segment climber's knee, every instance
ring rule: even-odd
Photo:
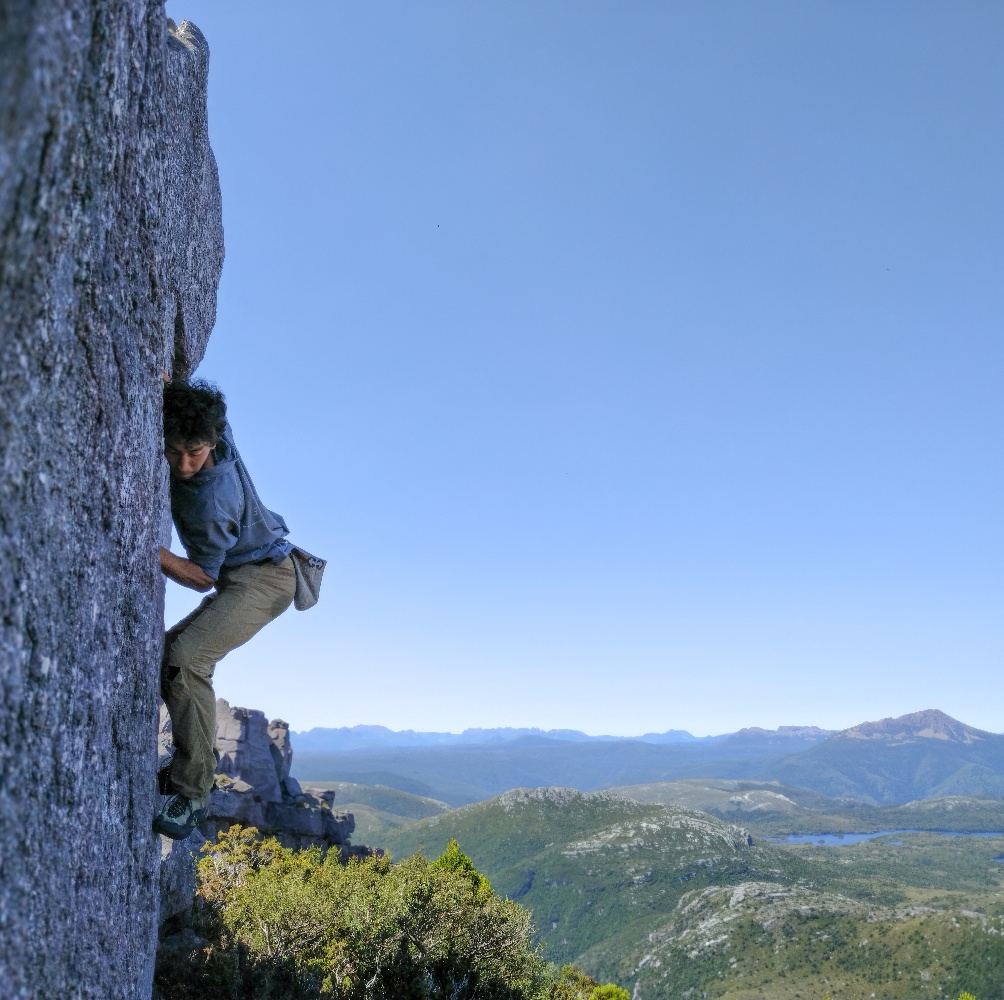
[[[180,636],[171,646],[165,664],[165,672],[168,682],[173,682],[180,675],[206,680],[211,680],[215,669],[215,659],[196,646],[184,642],[184,636]]]

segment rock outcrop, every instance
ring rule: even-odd
[[[0,429],[0,980],[3,997],[144,998],[150,994],[156,946],[160,843],[154,835],[157,690],[163,627],[163,585],[156,558],[167,500],[162,447],[162,371],[187,374],[199,364],[214,320],[223,246],[219,187],[206,121],[207,44],[193,25],[170,30],[161,4],[119,0],[6,0],[0,7]]]
[[[302,788],[289,773],[293,752],[287,723],[277,719],[269,723],[262,711],[231,706],[225,699],[217,699],[216,745],[220,755],[215,786],[211,793],[205,820],[191,837],[179,843],[162,837],[160,924],[183,913],[191,906],[195,887],[194,860],[207,840],[215,841],[217,834],[234,824],[253,826],[292,849],[318,845],[325,851],[337,849],[344,858],[372,854],[371,848],[349,843],[355,824],[352,814],[334,811],[335,791],[316,788]],[[170,720],[165,707],[161,705],[160,758],[162,765],[168,762],[172,749]]]

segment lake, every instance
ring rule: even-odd
[[[818,834],[794,834],[781,837],[765,838],[772,844],[817,844],[823,846],[849,846],[876,838],[919,833],[935,833],[944,836],[981,837],[1004,837],[1004,833],[991,831],[975,832],[935,831],[926,831],[906,829],[888,830],[870,833]]]

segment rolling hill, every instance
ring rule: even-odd
[[[931,834],[867,843],[855,848],[775,847],[750,836],[744,829],[690,809],[622,799],[610,792],[582,793],[566,788],[515,789],[493,799],[405,824],[387,833],[383,844],[398,858],[420,848],[435,857],[453,836],[497,890],[532,909],[546,958],[558,962],[572,961],[602,980],[615,979],[638,1000],[677,1000],[681,997],[738,1000],[810,1000],[828,993],[835,1000],[902,1000],[956,996],[968,988],[982,1000],[1004,999],[1004,924],[999,867],[993,859],[1004,839],[938,837]]]
[[[928,831],[950,830],[959,832],[1004,831],[1004,798],[952,796],[912,801],[903,805],[876,807],[848,798],[834,799],[806,789],[795,788],[778,783],[717,779],[687,779],[674,782],[664,782],[614,788],[609,791],[638,801],[681,806],[710,813],[724,821],[745,826],[758,835],[766,837],[787,834],[866,833],[875,831],[904,829]]]
[[[798,877],[799,862],[738,828],[709,816],[680,808],[634,802],[608,793],[583,793],[567,788],[512,789],[498,797],[437,816],[413,822],[387,832],[382,844],[397,858],[421,849],[429,857],[440,854],[453,836],[479,869],[489,875],[495,890],[532,908],[550,960],[567,962],[624,928],[635,927],[641,935],[690,889],[750,880],[790,882]]]

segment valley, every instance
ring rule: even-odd
[[[545,956],[556,963],[573,962],[601,980],[612,979],[630,989],[635,1000],[685,997],[766,1000],[947,998],[968,990],[980,1000],[1004,1000],[1004,800],[995,796],[1004,737],[973,730],[940,713],[925,712],[830,735],[804,726],[789,735],[752,730],[705,742],[575,741],[523,736],[488,745],[383,747],[331,755],[305,754],[299,772],[313,769],[357,816],[357,830],[399,859],[418,851],[437,857],[454,837],[497,891],[531,909]],[[839,834],[893,832],[858,842]],[[806,843],[782,843],[789,835],[810,835]],[[837,835],[836,843],[819,843],[821,835]],[[805,784],[776,777],[791,773]],[[502,786],[521,776],[524,786]]]
[[[1004,903],[1002,891],[1004,835],[963,837],[927,832],[875,839],[850,846],[773,845],[748,830],[681,806],[633,801],[608,792],[587,793],[555,788],[511,791],[494,799],[398,826],[384,834],[383,844],[398,858],[419,850],[432,858],[454,837],[498,891],[528,906],[535,915],[539,939],[552,962],[574,962],[596,977],[621,982],[639,998],[698,996],[772,1000],[791,997],[906,998],[955,996],[965,988],[982,1000],[1000,997],[1004,976]],[[931,809],[930,816],[944,822],[952,813]]]

